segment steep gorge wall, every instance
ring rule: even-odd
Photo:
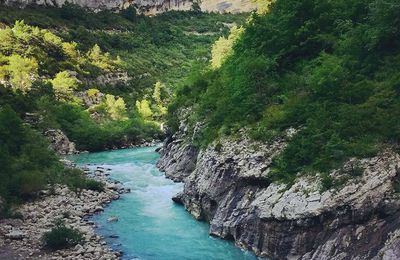
[[[189,10],[192,8],[193,0],[2,0],[6,3],[4,4],[25,7],[31,5],[38,5],[56,7],[61,7],[66,3],[70,3],[78,5],[82,7],[91,9],[96,11],[101,10],[119,10],[127,8],[130,6],[134,6],[142,13],[149,15],[153,15],[171,10]],[[200,5],[201,9],[208,12],[230,12],[234,13],[241,12],[248,12],[254,10],[257,6],[250,0],[203,0]]]
[[[240,139],[226,138],[209,146],[204,150],[198,151],[192,148],[187,152],[188,147],[192,147],[185,127],[181,125],[181,130],[167,141],[160,152],[161,156],[158,166],[173,180],[184,180],[184,191],[173,199],[183,204],[188,211],[196,218],[210,223],[210,233],[221,238],[234,239],[238,246],[254,251],[257,255],[279,259],[400,259],[400,195],[393,190],[400,177],[400,154],[389,150],[385,151],[375,157],[360,160],[352,159],[342,169],[331,173],[332,178],[348,178],[346,184],[327,191],[321,191],[320,179],[316,177],[299,177],[291,187],[271,182],[268,177],[271,173],[271,162],[284,148],[288,138],[296,132],[292,129],[287,131],[285,136],[270,143],[253,142],[243,132]],[[348,176],[355,164],[363,170],[362,175]]]

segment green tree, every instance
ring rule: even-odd
[[[125,120],[127,119],[126,106],[124,101],[123,98],[119,97],[120,98],[115,98],[115,96],[108,94],[107,93],[105,101],[106,105],[106,110],[112,120]]]
[[[90,49],[87,55],[92,64],[101,69],[106,71],[110,71],[114,69],[113,62],[110,57],[109,53],[103,53],[99,45],[95,44],[91,50]]]
[[[155,83],[154,88],[153,94],[152,96],[155,102],[156,102],[156,106],[159,114],[161,116],[165,115],[167,113],[167,109],[164,105],[164,103],[161,96],[162,93],[162,89],[166,87],[159,81]]]
[[[243,32],[244,32],[244,28],[242,27],[236,27],[236,26],[231,28],[230,34],[228,38],[222,37],[221,37],[213,44],[211,53],[212,55],[211,62],[211,66],[213,69],[217,69],[221,67],[221,65],[225,62],[227,58],[233,54],[233,46],[237,39],[239,39]]]
[[[191,9],[192,12],[196,13],[200,13],[202,12],[200,4],[202,2],[199,0],[197,1],[193,1]]]
[[[141,100],[143,101],[136,101],[136,107],[140,115],[145,119],[151,119],[151,118],[153,114],[152,110],[151,110],[149,101],[148,101],[145,99]]]
[[[68,72],[66,71],[62,71],[64,72],[59,72],[51,82],[57,99],[63,101],[69,101],[73,99],[73,92],[78,86],[78,82],[77,78],[73,76]]]
[[[272,3],[275,1],[273,0],[253,0],[251,1],[257,4],[257,13],[262,14],[264,14],[268,12]]]
[[[10,78],[10,82],[13,89],[22,91],[24,93],[28,92],[31,88],[33,81],[37,79],[38,75],[38,65],[37,61],[33,58],[25,58],[17,54],[12,54],[8,59],[8,66],[6,66],[6,70]]]

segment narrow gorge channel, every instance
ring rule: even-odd
[[[245,260],[257,259],[252,253],[242,251],[231,242],[208,236],[209,224],[202,222],[198,222],[181,206],[174,204],[171,198],[183,188],[181,183],[175,183],[168,179],[154,166],[159,156],[154,147],[147,147],[96,153],[82,154],[74,158],[78,165],[86,165],[93,169],[99,166],[111,169],[110,178],[121,182],[127,188],[131,188],[131,193],[125,194],[118,200],[110,204],[102,214],[96,215],[92,218],[98,226],[98,233],[105,237],[110,246],[115,249],[123,251],[123,259],[141,259],[145,260],[156,259],[187,259],[210,260],[214,259]],[[119,220],[111,223],[106,220],[115,215]]]

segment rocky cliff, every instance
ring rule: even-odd
[[[140,12],[149,15],[153,15],[171,10],[190,10],[193,4],[193,0],[2,0],[8,5],[24,7],[31,5],[40,5],[45,6],[60,7],[67,3],[75,4],[85,8],[88,8],[96,11],[103,10],[119,10],[134,6]],[[251,0],[203,0],[200,4],[201,10],[209,12],[230,12],[234,13],[241,12],[248,12],[254,10],[256,6]]]
[[[375,157],[360,160],[351,159],[340,169],[330,172],[331,177],[339,183],[336,187],[325,191],[321,189],[321,177],[299,176],[292,186],[270,182],[272,159],[284,149],[286,141],[297,132],[290,128],[283,137],[269,143],[253,142],[243,132],[240,139],[226,138],[210,145],[205,149],[198,152],[191,144],[186,128],[182,125],[180,131],[169,139],[161,150],[161,156],[158,166],[169,177],[175,180],[184,180],[184,191],[173,199],[182,204],[196,218],[210,223],[210,234],[227,239],[233,239],[238,246],[254,251],[257,255],[276,259],[400,259],[400,197],[396,191],[400,178],[400,154],[388,149]]]
[[[70,141],[68,138],[61,130],[57,129],[48,129],[44,134],[50,142],[49,148],[53,150],[58,154],[63,155],[69,155],[78,153],[78,152],[75,147],[75,143]]]

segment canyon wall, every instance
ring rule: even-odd
[[[330,172],[331,177],[336,180],[342,180],[341,184],[328,190],[322,190],[322,178],[318,176],[298,176],[295,182],[291,185],[271,181],[271,162],[285,147],[286,141],[297,132],[293,129],[288,129],[284,136],[269,143],[256,142],[248,138],[245,131],[240,134],[240,138],[226,137],[199,151],[190,143],[193,137],[183,123],[179,132],[168,139],[160,151],[161,157],[158,163],[159,168],[175,181],[184,180],[184,190],[173,199],[182,204],[196,219],[210,222],[210,234],[226,239],[232,239],[240,247],[253,251],[259,256],[277,259],[400,259],[400,198],[396,186],[399,182],[400,174],[400,154],[389,149],[372,158],[358,159],[351,159],[340,169]]]
[[[193,4],[193,0],[4,0],[5,4],[14,6],[25,7],[31,5],[36,5],[56,7],[60,7],[67,3],[75,4],[85,8],[88,8],[95,11],[104,10],[119,10],[134,6],[138,11],[147,15],[153,15],[172,10],[190,10]],[[248,12],[254,10],[257,6],[250,0],[203,0],[200,4],[201,10],[208,12],[230,12],[234,13],[243,12]]]

